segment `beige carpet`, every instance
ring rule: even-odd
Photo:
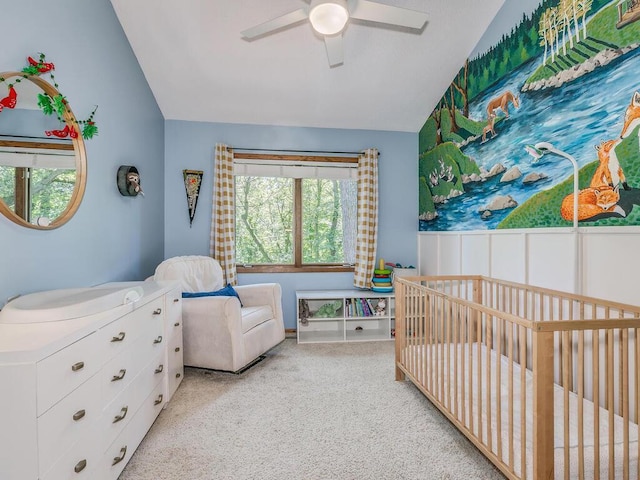
[[[160,415],[118,480],[195,480],[234,479],[278,480],[443,479],[501,479],[505,478],[424,397],[411,383],[394,381],[393,342],[297,345],[294,339],[288,339],[269,353],[266,359],[240,375],[186,368],[184,381],[171,402]]]

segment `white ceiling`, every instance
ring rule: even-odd
[[[343,34],[344,64],[333,68],[328,66],[324,43],[306,22],[249,42],[240,37],[242,30],[307,5],[304,0],[110,0],[165,119],[231,123],[417,132],[505,0],[375,0],[381,3],[427,12],[430,20],[421,34],[377,24],[350,23]]]

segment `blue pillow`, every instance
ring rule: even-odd
[[[182,292],[182,298],[194,298],[208,296],[233,296],[237,297],[242,307],[242,303],[238,294],[231,284],[227,284],[227,286],[221,289],[216,291],[206,292],[192,292],[194,293],[186,292]]]

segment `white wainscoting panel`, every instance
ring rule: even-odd
[[[459,274],[461,257],[460,252],[460,236],[456,234],[452,235],[442,235],[439,239],[439,250],[440,254],[438,258],[438,271],[440,275],[455,274]]]
[[[571,228],[485,231],[465,232],[418,232],[419,275],[477,274],[569,292],[574,292],[628,304],[640,305],[640,227],[579,227],[577,241],[575,232]]]
[[[440,255],[438,246],[440,237],[440,235],[419,235],[418,240],[418,272],[422,275],[434,275],[439,274],[438,259]]]
[[[590,296],[636,305],[640,305],[640,233],[636,232],[632,233],[619,233],[612,235],[593,233],[583,237],[583,293]]]
[[[491,277],[511,281],[522,283],[526,283],[527,251],[526,235],[522,233],[507,233],[509,234],[492,235],[490,244],[491,248],[490,259],[491,257]]]
[[[527,284],[569,292],[575,292],[578,277],[576,271],[576,236],[573,232],[561,231],[546,233],[539,229],[527,234],[528,244],[528,264],[527,269],[528,273]]]
[[[460,273],[467,275],[480,275],[489,276],[490,271],[491,251],[490,245],[491,237],[486,234],[479,234],[475,235],[461,235],[461,254]]]

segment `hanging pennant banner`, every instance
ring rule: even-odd
[[[192,224],[195,214],[199,193],[203,174],[203,171],[187,170],[183,170],[183,176],[188,204],[190,223],[190,229]]]

